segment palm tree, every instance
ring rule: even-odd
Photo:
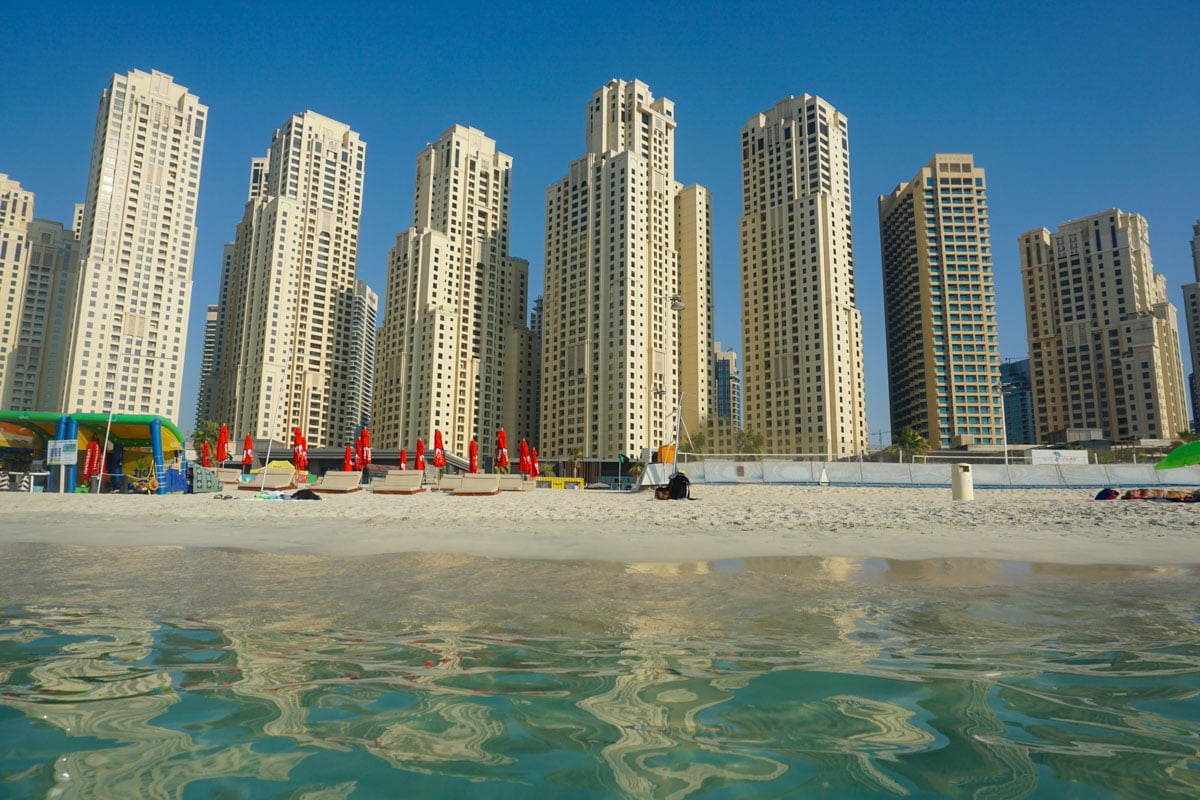
[[[761,456],[765,442],[764,435],[758,432],[744,429],[738,433],[738,454],[747,456],[749,460],[755,461],[761,460]]]
[[[707,444],[707,437],[705,433],[701,431],[688,434],[688,451],[695,455],[703,455]]]
[[[570,453],[570,457],[573,463],[573,473],[572,477],[579,477],[579,472],[582,467],[582,460],[584,452],[581,447],[576,446],[571,449]]]
[[[219,433],[219,424],[210,420],[197,420],[196,428],[192,434],[193,447],[199,452],[202,447],[202,443],[207,441],[211,448],[215,449]]]
[[[923,436],[910,428],[906,427],[893,435],[893,444],[887,449],[893,452],[899,452],[902,461],[904,452],[911,454],[921,454],[928,453],[931,449],[929,444]]]

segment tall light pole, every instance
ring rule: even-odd
[[[1007,469],[1009,463],[1006,420],[1006,416],[1003,391],[1005,386],[1002,380],[996,384],[1000,397],[1000,405],[1004,462]]]

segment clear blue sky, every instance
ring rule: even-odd
[[[676,179],[713,190],[717,339],[741,352],[737,220],[741,209],[738,137],[747,118],[787,95],[818,94],[849,117],[858,304],[864,315],[869,426],[873,445],[889,426],[876,198],[912,176],[936,152],[971,152],[987,171],[1002,356],[1023,358],[1027,351],[1016,236],[1116,206],[1149,219],[1155,267],[1166,276],[1174,303],[1181,305],[1180,285],[1193,281],[1188,241],[1200,211],[1200,4],[1194,0],[1143,3],[765,3],[425,4],[392,7],[298,1],[274,9],[262,3],[125,3],[110,17],[107,4],[33,3],[5,15],[0,84],[0,168],[36,194],[37,216],[65,221],[84,193],[98,94],[114,72],[157,69],[172,75],[211,108],[198,219],[199,233],[181,426],[192,429],[206,304],[216,302],[221,250],[241,216],[250,157],[265,154],[273,130],[292,114],[309,108],[352,125],[368,144],[358,275],[381,293],[393,236],[411,223],[414,156],[453,123],[481,128],[514,158],[511,253],[531,261],[532,297],[541,291],[545,189],[583,152],[583,109],[593,90],[612,78],[639,79],[677,104]]]

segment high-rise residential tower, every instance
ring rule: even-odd
[[[1196,281],[1183,286],[1184,301],[1191,363],[1191,373],[1189,381],[1189,388],[1193,425],[1193,429],[1200,428],[1200,392],[1197,388],[1197,379],[1200,375],[1200,220],[1193,225],[1193,236],[1191,240],[1191,248],[1194,271]]]
[[[570,164],[565,178],[547,188],[545,288],[542,357],[541,447],[543,456],[568,456],[577,448],[587,457],[611,457],[674,441],[681,421],[693,433],[707,423],[712,381],[712,202],[709,190],[697,185],[685,187],[674,180],[674,103],[666,98],[655,99],[646,83],[614,79],[594,92],[586,108],[586,155]]]
[[[197,422],[204,420],[212,421],[216,403],[217,384],[216,366],[219,323],[219,304],[208,304],[206,311],[202,358],[198,393],[196,417]]]
[[[346,356],[347,364],[347,387],[346,400],[349,412],[344,415],[347,428],[342,437],[347,441],[353,441],[363,427],[371,427],[372,421],[374,373],[376,358],[378,295],[364,282],[356,279]]]
[[[34,194],[22,188],[20,183],[0,173],[0,310],[3,314],[4,323],[0,330],[0,399],[5,400],[10,396],[15,352],[20,341],[20,330],[16,322],[20,317],[24,300],[29,251],[28,242],[28,227],[34,215]],[[6,402],[1,408],[9,408]]]
[[[1112,210],[1060,224],[1055,234],[1044,228],[1021,234],[1019,241],[1026,310],[1035,419],[1038,443],[1065,442],[1065,430],[1076,428],[1102,429],[1111,441],[1171,438],[1188,426],[1175,307],[1168,300],[1164,277],[1152,271],[1147,222],[1139,215]]]
[[[922,435],[934,449],[963,444],[1001,444],[1004,440],[1001,388],[985,171],[967,154],[937,154],[913,179],[879,198],[879,208],[891,421],[893,433],[909,428]]]
[[[70,355],[65,410],[76,412],[116,412],[158,414],[178,422],[182,396],[182,382],[197,230],[195,220],[208,109],[195,96],[164,73],[135,71],[114,77],[101,94],[81,228],[81,283]]]
[[[744,419],[747,430],[763,435],[765,452],[839,457],[865,452],[867,443],[861,313],[856,306],[851,216],[847,119],[823,99],[808,94],[783,99],[764,112],[754,115],[741,132],[743,214],[739,220],[742,306]]]
[[[377,446],[412,448],[419,438],[429,444],[436,430],[442,431],[447,451],[466,457],[471,439],[477,441],[483,453],[491,453],[497,431],[503,427],[511,442],[532,437],[532,339],[525,324],[528,298],[528,261],[508,255],[512,157],[496,150],[496,142],[474,128],[455,125],[417,155],[413,227],[399,233],[390,252],[383,320],[377,345],[373,441]]]
[[[352,443],[361,414],[361,379],[355,333],[356,264],[366,145],[348,125],[310,111],[290,117],[274,132],[268,156],[251,160],[248,200],[223,275],[218,310],[216,374],[219,380],[214,421],[230,424],[231,433],[287,441],[293,428],[300,427],[313,447]]]

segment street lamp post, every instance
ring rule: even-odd
[[[1007,436],[1006,417],[1003,390],[1004,392],[1004,382],[999,382],[997,386],[1000,396],[1000,404],[1002,435],[1004,462],[1007,471],[1009,460]]]

